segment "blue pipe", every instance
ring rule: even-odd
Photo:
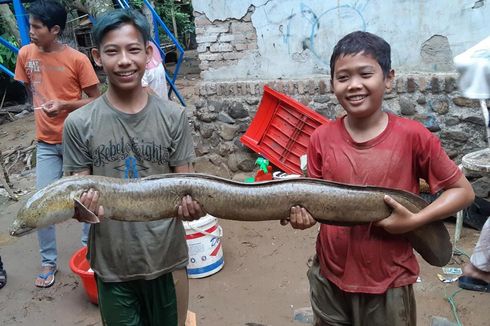
[[[20,36],[21,38],[21,42],[22,46],[26,45],[30,43],[29,30],[28,24],[26,20],[27,15],[21,3],[21,0],[13,0],[13,3],[15,15],[19,29]]]
[[[0,36],[0,44],[3,45],[8,48],[8,49],[16,54],[18,53],[19,49],[12,44],[8,41],[4,39],[4,38]]]
[[[14,73],[1,64],[0,65],[0,71],[1,71],[7,74],[9,77],[14,78]]]

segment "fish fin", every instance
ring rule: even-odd
[[[93,224],[100,223],[100,220],[96,214],[95,214],[84,206],[79,200],[74,198],[74,214],[73,218],[79,221],[79,222],[83,222]]]

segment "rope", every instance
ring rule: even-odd
[[[457,312],[457,306],[456,302],[454,298],[459,292],[463,290],[464,289],[459,289],[455,291],[448,297],[446,297],[446,298],[449,303],[450,304],[452,313],[455,319],[458,326],[463,326],[462,322],[461,321]]]

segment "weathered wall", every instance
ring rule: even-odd
[[[257,154],[248,149],[241,143],[239,138],[247,129],[255,114],[263,94],[263,86],[267,85],[280,92],[285,93],[327,117],[333,119],[345,113],[331,91],[329,78],[315,79],[233,82],[203,82],[194,90],[200,99],[189,107],[188,114],[193,126],[197,153],[199,157],[196,166],[197,170],[203,172],[214,171],[226,178],[233,177],[243,181],[244,174],[253,170]],[[384,109],[389,110],[399,115],[419,121],[439,137],[449,156],[458,162],[464,154],[486,147],[484,135],[485,131],[483,118],[478,101],[465,98],[457,91],[456,73],[434,75],[424,74],[407,74],[398,76],[391,93],[385,94]],[[490,180],[474,174],[475,180],[474,187],[480,197],[490,196]]]
[[[353,0],[349,1],[317,0],[304,1],[288,0],[218,0],[202,1],[194,0],[197,41],[203,81],[195,90],[199,100],[190,107],[189,115],[193,124],[199,158],[197,169],[201,171],[218,171],[223,176],[243,180],[243,174],[253,170],[257,155],[243,146],[238,139],[247,129],[257,110],[265,84],[298,100],[329,118],[339,117],[344,112],[330,90],[328,59],[334,45],[343,35],[355,30],[363,30],[379,34],[392,45],[392,62],[397,74],[395,89],[385,96],[385,108],[403,116],[420,121],[430,130],[439,136],[448,154],[459,163],[463,155],[486,146],[482,112],[477,101],[463,98],[457,88],[457,77],[451,59],[488,36],[488,25],[486,17],[490,17],[490,5],[484,1],[440,1],[436,0],[412,1]],[[490,180],[475,175],[474,187],[480,197],[489,197]]]
[[[486,0],[474,1],[431,0],[417,1],[351,0],[342,1],[328,0],[213,0],[207,1],[193,0],[196,19],[196,28],[203,79],[210,80],[291,79],[327,73],[330,54],[335,43],[344,35],[355,30],[363,30],[375,33],[383,37],[391,44],[393,67],[400,72],[426,71],[435,72],[453,71],[452,58],[469,48],[488,36],[488,18],[490,14],[490,6]]]

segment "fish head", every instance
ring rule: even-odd
[[[67,220],[73,216],[74,212],[73,196],[79,196],[79,191],[72,191],[66,187],[62,187],[62,182],[57,182],[56,186],[49,186],[36,192],[32,197],[28,199],[25,203],[19,210],[16,217],[9,227],[9,234],[12,236],[22,236],[28,234],[34,230]]]
[[[19,210],[16,217],[10,226],[9,231],[10,236],[22,236],[27,234],[45,225],[43,221],[46,211],[44,208],[46,204],[47,200],[38,196],[38,192],[28,200],[26,202]]]
[[[12,236],[20,237],[30,233],[34,231],[37,228],[29,226],[26,222],[27,220],[23,218],[16,218],[11,224],[9,228],[9,234]]]

